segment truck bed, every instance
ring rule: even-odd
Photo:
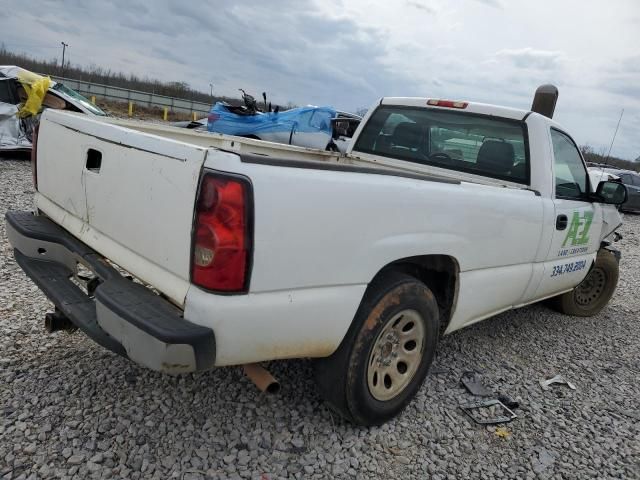
[[[303,147],[216,133],[202,132],[146,121],[109,118],[101,118],[99,122],[115,125],[140,132],[204,148],[216,148],[245,156],[264,157],[264,162],[274,165],[290,166],[306,164],[311,167],[322,168],[322,164],[335,166],[344,165],[362,168],[368,173],[384,173],[430,179],[437,178],[491,185],[521,188],[521,186],[500,180],[409,162],[369,155],[354,151],[346,155],[339,153]]]
[[[213,147],[237,153],[273,156],[277,154],[278,158],[289,160],[293,159],[298,160],[334,162],[344,162],[345,157],[338,153],[253,139],[217,133],[202,132],[146,121],[107,118],[103,122],[124,127],[129,129],[207,148]]]

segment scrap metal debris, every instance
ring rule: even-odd
[[[513,410],[514,409],[519,408],[519,402],[513,399],[510,396],[502,394],[504,395],[498,395],[497,399],[503,403],[504,405]]]
[[[555,384],[563,384],[568,386],[571,390],[576,390],[576,386],[574,384],[567,380],[561,375],[557,375],[547,380],[540,380],[539,382],[543,390],[547,391],[550,390],[550,385]]]
[[[470,403],[465,405],[460,405],[461,409],[478,424],[488,425],[493,424],[507,423],[518,417],[517,415],[500,401],[495,399]]]
[[[476,372],[471,371],[467,371],[462,374],[460,381],[463,386],[472,394],[476,396],[487,397],[493,396],[493,393],[485,387],[480,378],[480,375]]]

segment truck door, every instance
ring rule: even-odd
[[[553,155],[553,177],[555,182],[554,215],[554,231],[545,264],[544,273],[536,294],[537,299],[569,290],[578,284],[586,275],[595,259],[599,247],[602,224],[602,209],[601,204],[589,201],[590,184],[586,168],[575,142],[565,133],[552,127],[550,131]]]

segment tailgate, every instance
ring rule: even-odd
[[[160,290],[179,304],[183,303],[189,283],[193,213],[200,172],[206,156],[205,148],[131,130],[82,115],[59,112],[49,109],[43,114],[38,139],[37,161],[38,193],[36,197],[37,207],[82,241],[131,273]]]

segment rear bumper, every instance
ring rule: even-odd
[[[125,278],[96,252],[46,217],[33,215],[27,212],[8,212],[5,217],[8,238],[13,247],[17,263],[55,305],[80,329],[100,345],[151,369],[168,373],[178,373],[209,369],[214,365],[216,353],[215,335],[212,329],[195,324],[184,319],[180,310],[144,286]],[[76,272],[78,262],[91,270],[100,281],[90,296],[70,280]]]

